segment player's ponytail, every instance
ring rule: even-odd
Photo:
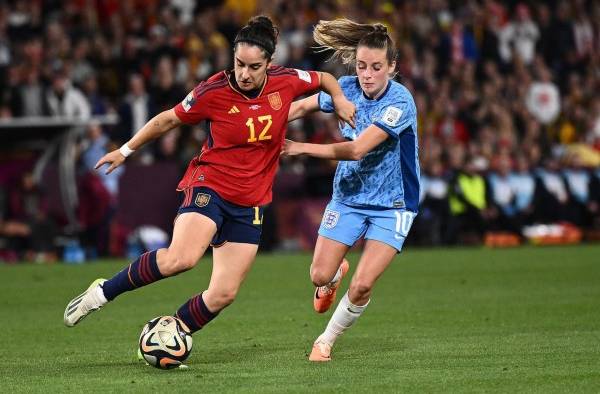
[[[369,48],[386,49],[386,58],[390,64],[394,62],[396,58],[396,51],[394,43],[387,30],[386,26],[380,23],[370,24],[360,24],[348,19],[343,18],[330,21],[321,20],[315,27],[313,34],[313,38],[318,45],[317,49],[323,51],[331,49],[335,51],[331,58],[339,58],[345,64],[353,64],[356,60],[356,52],[357,48],[363,46]]]
[[[265,53],[265,58],[271,59],[276,47],[277,39],[279,32],[278,28],[274,25],[271,19],[267,16],[262,15],[253,17],[249,20],[247,25],[240,29],[234,41],[234,48],[236,48],[238,43],[246,43],[260,47]]]

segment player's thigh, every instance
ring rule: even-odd
[[[367,228],[367,216],[360,210],[332,200],[329,203],[326,208],[318,231],[319,235],[316,246],[311,267],[311,279],[315,285],[322,285],[330,281],[341,263],[343,258],[347,252],[365,232]]]
[[[349,249],[349,246],[341,242],[319,235],[315,247],[310,273],[312,281],[321,284],[329,281],[334,277],[335,273]]]
[[[357,240],[360,239],[367,229],[367,221],[368,217],[360,210],[332,200],[330,201],[325,210],[323,216],[318,232],[319,236],[324,237],[352,247]]]
[[[213,249],[213,268],[209,285],[206,296],[211,299],[221,302],[230,303],[235,297],[240,287],[251,267],[255,259],[258,249],[258,245],[249,243],[228,242],[221,246]]]
[[[167,252],[172,258],[176,258],[193,264],[200,259],[210,244],[217,230],[216,223],[208,217],[196,212],[188,212],[178,215],[175,221],[172,239]]]
[[[416,214],[410,211],[397,209],[385,209],[383,210],[365,210],[365,214],[369,215],[369,224],[365,234],[365,239],[379,241],[388,245],[394,248],[399,252],[401,251],[405,240],[410,230]]]
[[[398,252],[395,248],[385,243],[375,240],[368,239],[365,243],[364,249],[350,284],[351,291],[366,292],[371,290],[377,280],[391,263]]]

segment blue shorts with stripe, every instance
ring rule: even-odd
[[[391,246],[400,252],[417,213],[403,209],[388,208],[358,207],[351,206],[332,200],[326,207],[319,230],[319,235],[335,240],[349,246],[353,246],[358,239],[362,238],[376,240]]]
[[[211,243],[215,248],[227,242],[235,242],[242,243],[259,244],[261,235],[264,206],[254,207],[245,207],[231,203],[223,199],[212,189],[205,187],[195,187],[183,190],[183,201],[178,211],[178,215],[189,212],[197,212],[209,218],[215,222],[217,227],[217,231]]]

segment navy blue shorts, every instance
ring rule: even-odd
[[[195,187],[183,190],[183,201],[178,211],[178,215],[183,213],[196,212],[201,214],[209,218],[215,222],[217,226],[217,231],[211,243],[212,247],[218,247],[228,242],[259,244],[261,235],[264,206],[250,207],[239,206],[222,199],[214,190],[206,187]]]

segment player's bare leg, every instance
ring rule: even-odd
[[[367,307],[373,287],[377,280],[389,265],[397,253],[396,249],[384,243],[367,239],[364,250],[356,270],[352,278],[348,292],[342,297],[325,330],[317,339],[314,344],[308,360],[313,361],[331,361],[331,350],[337,338],[346,330],[353,325]]]
[[[220,310],[231,304],[234,300],[255,259],[258,249],[258,245],[246,243],[227,242],[226,244],[213,250],[213,269],[208,289],[204,293],[204,298],[209,309],[216,310]]]
[[[64,312],[64,324],[71,328],[92,312],[99,309],[119,295],[162,279],[193,268],[204,253],[209,245],[216,231],[216,224],[206,216],[197,213],[191,212],[179,215],[175,222],[172,240],[169,247],[145,253],[108,281],[101,279],[97,280],[82,294],[69,302]]]
[[[345,276],[349,269],[348,261],[344,257],[349,249],[347,245],[319,235],[316,245],[310,271],[311,280],[315,284],[316,288],[313,297],[313,305],[315,310],[319,313],[323,313],[327,311],[335,301],[337,289],[341,283],[342,278]]]
[[[254,244],[228,242],[222,246],[213,249],[213,268],[208,289],[202,293],[193,297],[178,309],[176,314],[190,329],[192,333],[199,330],[215,318],[219,312],[233,302],[244,280],[254,261],[259,246]]]

